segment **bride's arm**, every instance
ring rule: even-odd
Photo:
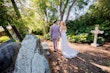
[[[67,27],[65,25],[65,30],[67,33]]]
[[[60,29],[60,37],[61,35],[62,29],[61,25],[59,31]]]
[[[60,26],[60,32],[62,32],[62,26]]]
[[[67,33],[67,27],[65,23],[64,24],[64,29]]]

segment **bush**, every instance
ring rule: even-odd
[[[2,43],[10,39],[8,36],[4,36],[0,37],[0,43]]]
[[[44,39],[49,40],[50,40],[50,37],[49,33],[45,35],[44,34]]]
[[[41,35],[36,35],[36,37],[42,39],[44,37]]]
[[[110,62],[107,62],[107,66],[110,67]]]
[[[94,39],[94,38],[92,34],[84,33],[83,34],[73,35],[68,35],[68,38],[70,42],[81,43],[92,43]],[[98,41],[97,41],[100,45],[104,44],[105,40],[103,37],[98,37]]]
[[[33,34],[38,35],[43,35],[43,34],[42,30],[38,29],[37,30],[33,31],[35,30],[32,31]]]
[[[92,43],[94,39],[94,35],[92,34],[88,34],[87,39],[86,37],[87,42],[86,40],[87,43]]]
[[[88,34],[86,33],[81,33],[83,34],[73,35],[69,35],[68,38],[71,42],[75,42],[79,43],[84,42],[82,43],[87,42],[87,38]]]
[[[98,44],[103,45],[105,41],[106,40],[102,37],[98,37],[98,42],[97,40]]]
[[[100,25],[100,29],[104,31],[104,37],[109,36],[110,34],[110,21],[107,20],[105,21]]]
[[[107,36],[108,38],[110,35],[110,20],[108,14],[105,10],[103,11],[102,9],[102,13],[98,11],[98,10],[97,8],[96,11],[97,12],[98,12],[98,15],[97,17],[97,13],[94,12],[95,7],[94,9],[93,7],[93,13],[85,13],[87,14],[83,15],[77,19],[68,21],[67,24],[68,31],[67,32],[70,36],[72,34],[76,35],[84,33],[91,33],[89,32],[94,29],[96,24],[100,25],[99,26],[99,29],[104,31],[103,35],[100,36],[103,37],[104,37],[106,41],[109,41],[110,41],[110,40],[108,40]],[[89,36],[88,34],[87,40],[88,42],[92,42],[93,40],[93,36],[90,34]],[[92,9],[91,7],[90,9]],[[100,15],[101,13],[101,17]],[[105,15],[106,13],[106,17]]]

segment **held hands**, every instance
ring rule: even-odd
[[[61,38],[61,34],[60,32],[60,36]]]

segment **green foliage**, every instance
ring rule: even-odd
[[[100,26],[100,29],[103,30],[104,30],[104,37],[106,37],[110,35],[110,21],[109,20],[105,20]]]
[[[88,3],[87,4],[88,0],[84,1],[85,0],[77,0],[77,5],[79,9],[83,8],[85,4],[86,6]]]
[[[108,66],[110,67],[110,62],[108,62],[107,65]]]
[[[7,5],[5,5],[4,1],[1,0],[0,3],[0,26],[14,25],[15,25],[18,30],[20,31],[21,35],[25,36],[26,32],[25,20],[22,20],[20,17],[19,20],[15,12],[12,7],[11,7]],[[6,1],[9,3],[10,3],[10,1]]]
[[[41,35],[37,35],[35,36],[41,39],[50,40],[50,36],[49,33],[47,34],[43,35],[45,36]]]
[[[3,1],[1,0],[0,3],[0,27],[2,25],[3,26],[7,25],[12,22],[12,18],[10,14],[8,12],[8,7],[5,6]]]
[[[106,40],[102,37],[98,37],[98,41],[97,42],[101,45],[103,45],[105,41]]]
[[[50,37],[49,33],[45,35],[44,34],[44,39],[49,40],[50,40]]]
[[[15,25],[19,30],[23,37],[25,37],[25,36],[27,32],[27,25],[26,27],[27,22],[26,21],[22,19],[17,19],[19,20],[14,20],[13,23],[15,23],[11,25]]]
[[[94,36],[87,33],[81,33],[83,34],[73,35],[68,35],[68,38],[70,42],[81,43],[92,43],[94,39],[93,37]],[[98,41],[97,41],[100,45],[104,44],[105,40],[103,37],[98,37]]]
[[[81,33],[83,34],[75,35],[69,35],[68,37],[71,42],[75,42],[79,43],[84,42],[82,43],[87,42],[87,41],[88,34],[86,33]]]
[[[88,34],[87,39],[86,37],[87,42],[86,40],[87,43],[92,43],[94,39],[94,35],[92,34]]]
[[[36,35],[37,38],[43,39],[44,37],[41,35]]]
[[[41,29],[36,29],[38,30],[32,30],[32,33],[36,35],[43,35],[43,33]]]
[[[8,36],[4,36],[0,37],[0,43],[2,43],[10,39]]]
[[[67,22],[67,28],[68,28],[68,31],[67,32],[68,34],[75,34],[76,35],[81,33],[90,33],[90,31],[94,29],[94,26],[91,25],[90,27],[86,22],[85,20],[84,21],[82,19],[79,19],[74,21],[69,21],[69,22]],[[84,22],[85,21],[85,22]]]
[[[73,21],[68,21],[67,23],[67,27],[68,29],[67,34],[69,35],[73,35],[71,36],[70,36],[73,43],[74,42],[85,42],[89,43],[93,42],[93,34],[90,33],[91,30],[94,30],[96,24],[99,24],[99,28],[100,30],[104,30],[104,34],[103,35],[99,35],[98,42],[99,44],[103,44],[105,41],[106,39],[107,41],[106,37],[110,36],[110,13],[109,15],[110,11],[110,6],[105,5],[109,3],[110,5],[110,1],[108,0],[106,0],[104,3],[103,0],[98,0],[98,3],[95,4],[90,6],[89,10],[88,11],[85,15],[83,15],[79,18]],[[81,40],[83,39],[80,39],[84,37],[80,37],[84,35],[81,34],[87,34],[89,35],[85,35],[86,41],[85,39]]]
[[[43,31],[43,35],[44,34],[48,33],[48,30],[50,26],[51,25],[53,20],[58,19],[62,19],[65,17],[63,16],[66,12],[67,14],[69,10],[68,11],[69,7],[72,7],[70,6],[74,1],[75,0],[32,0],[33,8],[35,8],[35,10],[36,18],[33,20],[36,20],[36,26],[41,28],[38,29],[41,29]],[[83,6],[87,4],[88,3],[84,0],[79,0],[77,1],[77,0],[74,2],[78,2],[77,3],[77,6],[81,6],[82,5]],[[70,10],[71,12],[71,9]]]

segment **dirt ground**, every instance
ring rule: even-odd
[[[78,51],[80,52],[78,53],[77,57],[71,59],[67,59],[64,57],[63,56],[60,51],[56,52],[53,52],[53,45],[51,41],[43,41],[46,42],[48,44],[49,48],[49,50],[50,54],[46,56],[48,61],[49,61],[49,64],[51,73],[110,73],[110,43],[106,43],[102,46],[95,48],[97,47],[93,47],[88,44],[83,44],[73,43],[69,43],[69,44],[72,48],[77,50]],[[13,66],[11,67],[4,72],[2,73],[12,73],[13,69]]]
[[[66,59],[66,58],[62,56],[61,52],[57,51],[59,52],[53,52],[53,45],[51,41],[46,41],[47,45],[48,43],[50,55],[47,56],[48,61],[49,61],[50,68],[51,73],[110,73],[110,43],[106,43],[102,46],[98,47],[93,47],[88,44],[84,44],[70,43],[69,44],[72,48],[77,50],[78,52],[79,50],[79,55],[78,53],[77,57],[70,59]]]

